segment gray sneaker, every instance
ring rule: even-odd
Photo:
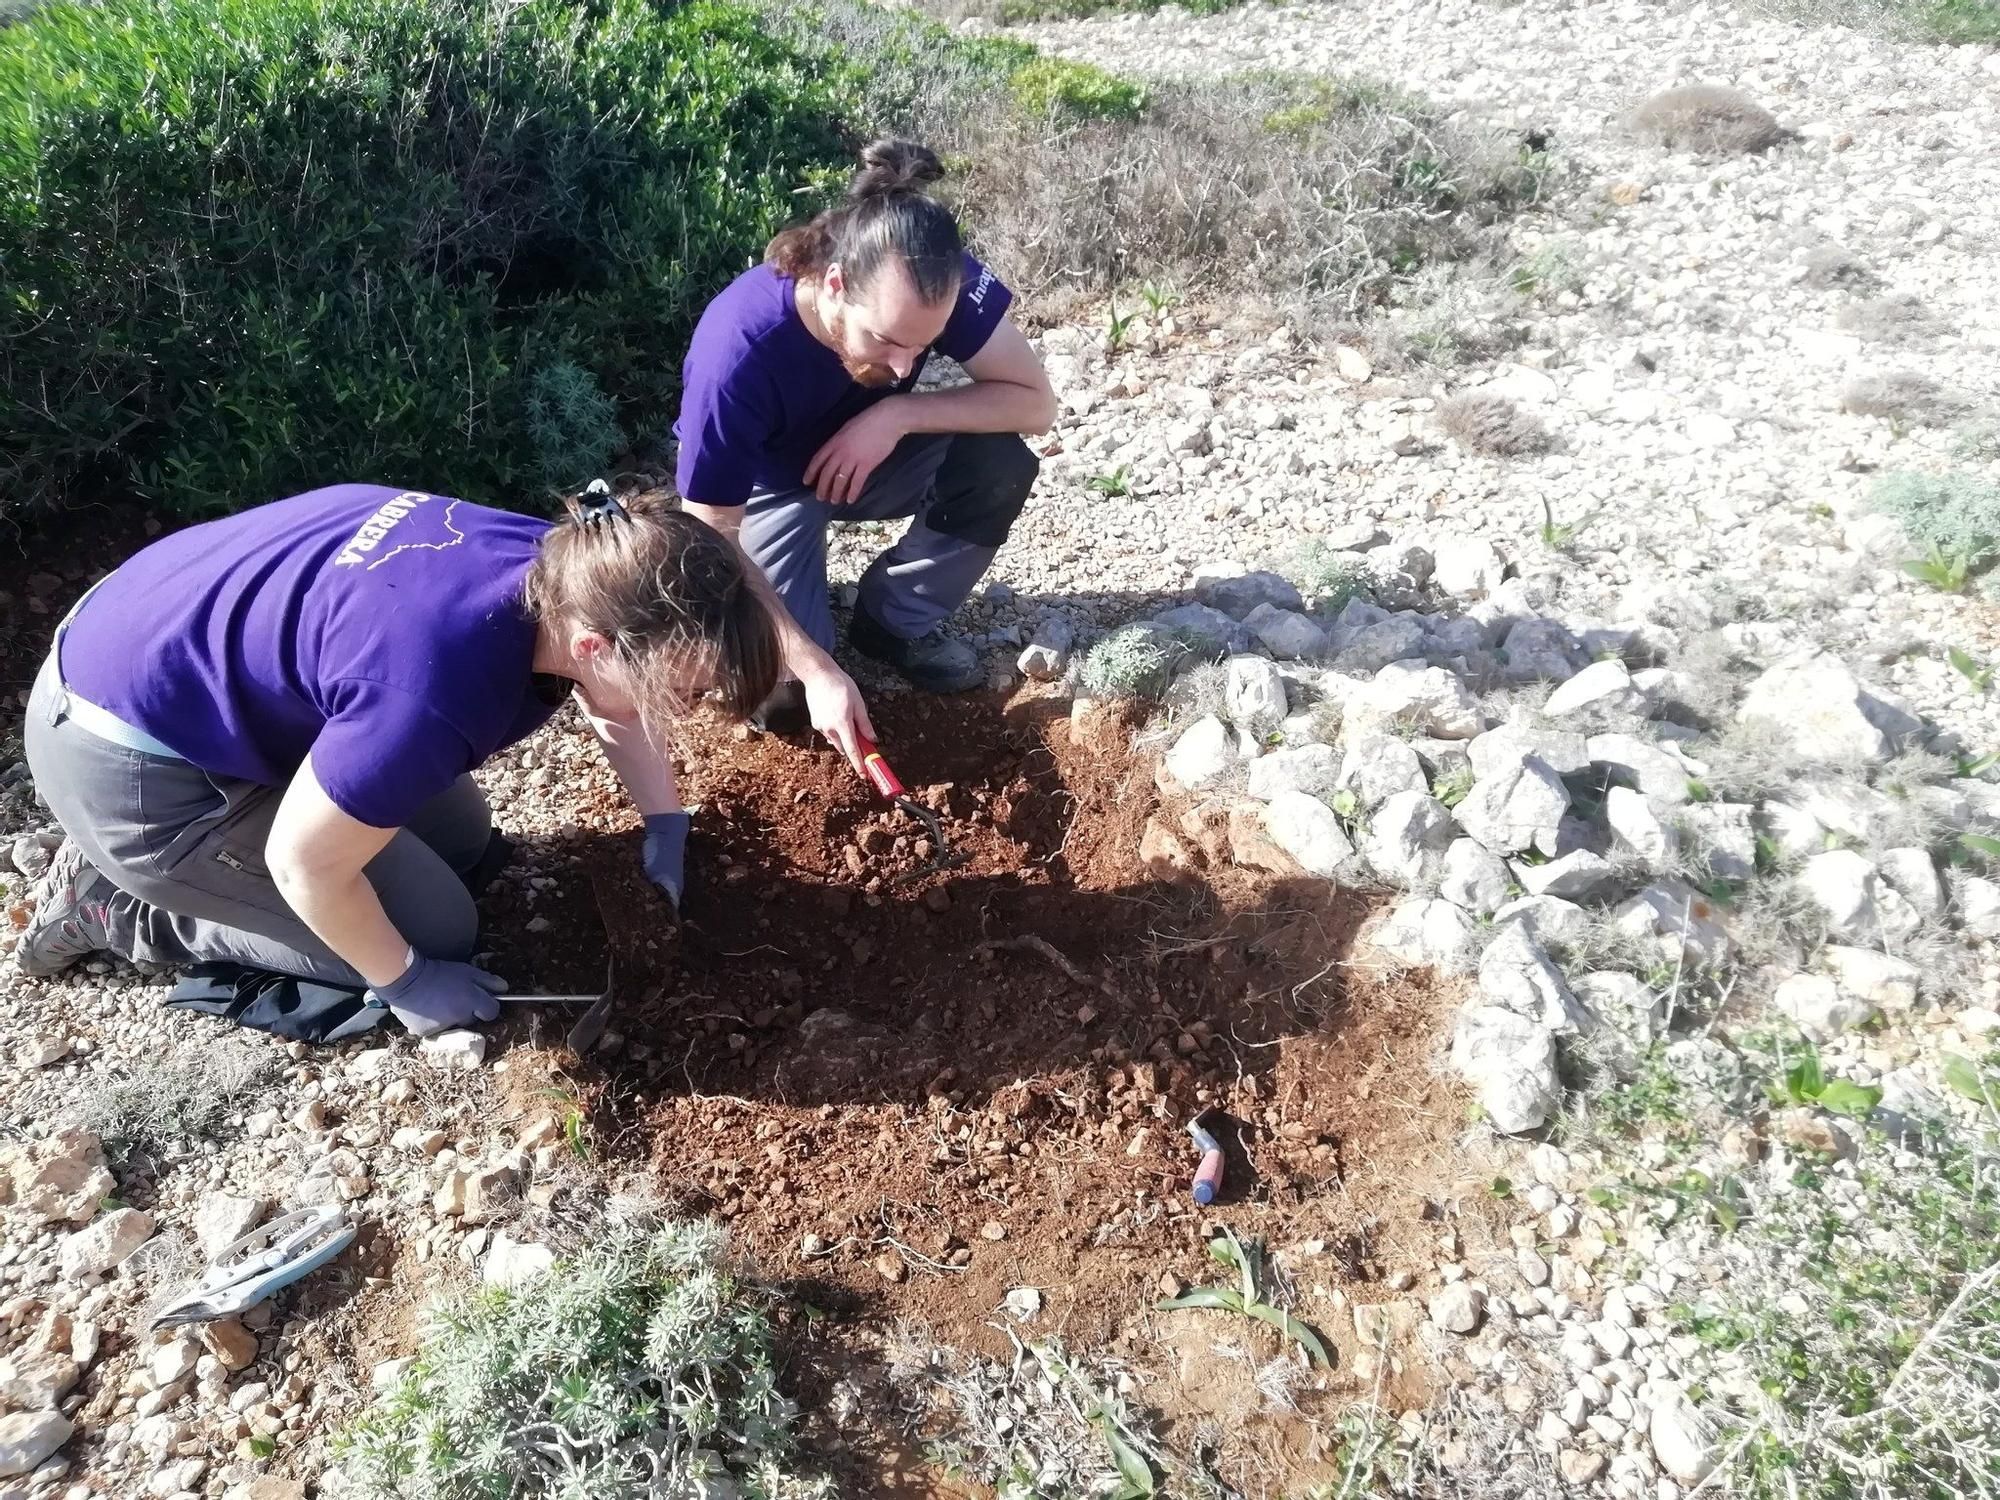
[[[82,850],[67,838],[57,852],[50,868],[37,887],[37,901],[27,927],[14,952],[22,973],[37,978],[54,976],[107,944],[107,902],[117,889],[85,860]]]
[[[986,678],[975,651],[964,642],[947,636],[939,629],[913,640],[891,635],[858,603],[854,610],[848,633],[849,644],[860,653],[888,665],[918,689],[935,693],[959,693],[981,686]]]

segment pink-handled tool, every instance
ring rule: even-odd
[[[1214,1135],[1201,1124],[1207,1115],[1206,1111],[1188,1123],[1187,1130],[1203,1153],[1192,1182],[1192,1195],[1196,1205],[1205,1206],[1213,1203],[1221,1190],[1225,1163],[1222,1147]]]

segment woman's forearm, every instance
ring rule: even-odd
[[[586,711],[586,717],[610,764],[642,817],[681,810],[673,762],[666,747],[656,744],[640,723],[601,718]]]
[[[323,871],[273,866],[272,874],[280,892],[302,921],[340,958],[360,973],[372,988],[387,985],[404,973],[410,949],[407,941],[390,920],[373,887],[361,870],[342,876]]]

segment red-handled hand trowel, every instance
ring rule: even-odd
[[[964,856],[951,851],[943,833],[940,820],[934,812],[914,799],[873,742],[857,735],[857,747],[861,754],[864,773],[879,794],[924,826],[929,832],[934,852],[927,863],[899,878],[907,881],[963,862]]]

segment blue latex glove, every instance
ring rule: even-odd
[[[505,981],[468,963],[434,960],[416,955],[400,978],[371,992],[376,1000],[388,1007],[413,1035],[422,1036],[497,1018],[501,1007],[496,995],[506,987]]]
[[[645,875],[667,896],[677,914],[685,884],[684,867],[685,845],[692,817],[685,811],[650,814],[644,818],[645,833],[642,860]]]

